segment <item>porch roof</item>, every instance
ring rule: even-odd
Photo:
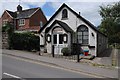
[[[51,27],[46,28],[45,33],[48,33],[53,26],[57,23],[67,32],[74,32],[67,24],[61,21],[57,20],[56,20],[49,26]]]

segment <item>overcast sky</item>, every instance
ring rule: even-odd
[[[101,22],[101,15],[100,17],[99,13],[100,8],[98,7],[102,5],[103,6],[110,4],[115,4],[113,3],[120,1],[118,0],[19,0],[21,1],[17,0],[1,0],[0,3],[0,17],[4,11],[5,10],[15,11],[17,10],[16,8],[19,3],[23,8],[24,9],[34,8],[37,7],[41,7],[41,9],[42,9],[44,13],[48,20],[51,17],[59,7],[64,3],[65,3],[75,11],[78,13],[80,12],[82,16],[88,20],[93,24],[96,26],[98,26]]]

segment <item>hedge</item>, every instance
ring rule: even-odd
[[[35,36],[34,34],[27,32],[23,33],[13,33],[13,36],[12,34],[9,44],[10,42],[10,47],[13,49],[22,50],[26,50],[30,51],[33,50],[37,50],[38,52],[39,48],[39,36]]]

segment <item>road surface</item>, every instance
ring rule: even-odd
[[[33,60],[30,60],[19,58],[7,55],[2,55],[2,77],[5,78],[22,78],[20,79],[29,78],[94,78],[94,77],[84,73],[72,71],[70,70],[63,69],[53,66],[41,63],[32,61]]]

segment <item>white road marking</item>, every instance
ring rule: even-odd
[[[21,79],[21,78],[15,75],[14,75],[7,73],[4,72],[3,74],[11,77]]]

